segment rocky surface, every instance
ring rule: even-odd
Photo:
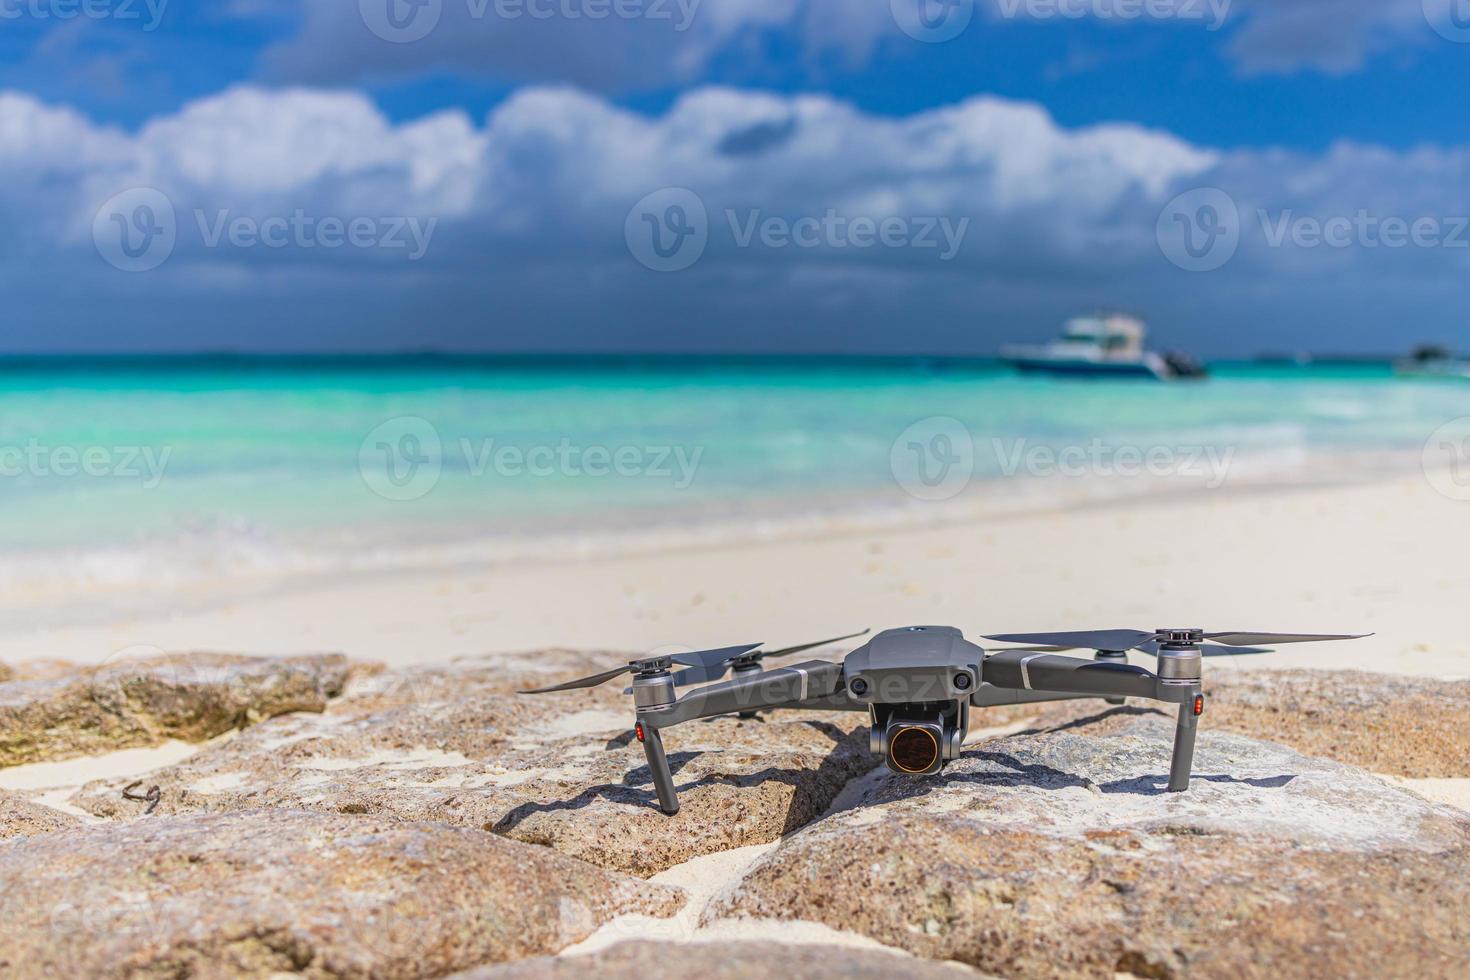
[[[589,977],[612,980],[765,980],[782,975],[806,980],[886,980],[901,977],[917,980],[974,980],[980,974],[955,964],[932,963],[879,950],[753,941],[724,941],[686,944],[627,942],[592,955],[531,959],[519,963],[483,968],[455,975],[451,980],[585,980]]]
[[[821,814],[844,785],[876,764],[866,747],[865,716],[853,713],[773,713],[762,720],[729,718],[681,725],[665,734],[683,809],[674,819],[660,814],[641,746],[633,739],[631,705],[617,683],[589,691],[522,697],[514,691],[591,672],[627,659],[626,654],[573,654],[553,652],[530,657],[466,660],[448,667],[387,672],[358,681],[320,716],[299,715],[271,720],[147,778],[160,787],[159,814],[277,807],[433,821],[489,830],[529,843],[543,844],[607,868],[647,876],[702,854],[775,840]],[[136,817],[147,804],[122,799],[123,779],[87,785],[72,801],[100,817]]]
[[[171,738],[199,742],[265,718],[298,711],[321,711],[344,687],[349,671],[345,656],[325,655],[272,659],[210,654],[182,654],[118,662],[51,676],[0,683],[0,767],[56,760],[126,748],[155,745]]]
[[[672,915],[682,903],[681,893],[482,832],[429,824],[284,811],[151,818],[124,825],[95,826],[0,843],[0,973],[7,977],[266,977],[287,973],[316,977],[431,977],[481,964],[552,953],[583,938],[609,917],[633,908],[650,915]]]
[[[1413,778],[1470,777],[1470,681],[1445,681],[1353,671],[1292,671],[1213,672],[1206,683],[1207,707],[1202,723],[1206,728],[1271,739],[1309,755],[1338,760],[1381,773]],[[1139,716],[1173,717],[1170,709],[1133,699],[1122,711],[1094,701],[1057,702],[1042,709],[1036,725],[1043,728],[1073,726],[1069,730],[1105,734]]]
[[[34,803],[14,794],[0,791],[0,840],[18,836],[28,836],[45,833],[77,826],[79,822],[77,818],[48,807]]]
[[[1462,812],[1431,804],[1355,768],[1307,758],[1278,745],[1203,729],[1190,793],[1165,794],[1171,725],[1135,717],[1108,736],[1061,732],[1015,736],[973,745],[940,776],[912,780],[876,772],[845,797],[846,808],[801,830],[756,864],[741,882],[711,905],[705,916],[806,919],[857,932],[927,958],[959,960],[1007,977],[1140,975],[1149,977],[1334,976],[1466,976],[1470,968],[1470,822]]]

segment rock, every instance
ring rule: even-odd
[[[530,843],[543,844],[606,868],[647,876],[700,855],[776,839],[821,814],[846,783],[876,764],[866,748],[865,716],[854,713],[773,713],[764,720],[721,719],[678,726],[665,735],[684,809],[673,819],[660,814],[642,748],[633,738],[631,703],[616,684],[588,691],[531,697],[515,695],[514,690],[594,671],[627,655],[551,653],[522,658],[462,661],[452,666],[387,672],[360,681],[320,716],[291,716],[262,724],[147,778],[162,788],[158,813],[220,811],[269,806],[425,820],[490,830]],[[120,780],[88,784],[73,800],[78,806],[105,818],[136,815],[146,805],[122,800]]]
[[[451,827],[288,811],[142,819],[128,824],[93,826],[0,844],[0,974],[16,978],[66,976],[269,977],[288,972],[313,977],[431,977],[481,964],[554,952],[590,934],[600,923],[626,910],[669,916],[683,903],[681,893],[479,831]]]
[[[1391,787],[1366,772],[1237,735],[1201,730],[1191,791],[1166,794],[1170,725],[1136,718],[1111,736],[1056,732],[997,739],[967,747],[963,758],[936,777],[908,779],[881,771],[854,788],[853,806],[804,828],[752,867],[743,881],[705,911],[706,920],[734,916],[812,920],[863,934],[928,958],[955,959],[1007,977],[1111,976],[1118,971],[1148,977],[1387,976],[1470,976],[1470,824],[1461,813]]]
[[[0,840],[18,836],[29,836],[68,828],[79,824],[77,818],[48,807],[34,803],[14,794],[0,791]]]
[[[1216,672],[1206,680],[1207,709],[1201,723],[1208,728],[1270,739],[1309,755],[1330,758],[1381,773],[1413,778],[1470,777],[1470,683],[1345,671],[1294,671]],[[1113,709],[1096,701],[1059,702],[1045,707],[1036,724],[1047,729],[1066,725],[1078,732],[1107,733],[1137,715],[1171,716],[1163,707],[1135,700],[1125,709]]]
[[[586,980],[588,976],[604,980],[688,980],[691,976],[706,980],[767,980],[774,976],[789,976],[812,980],[892,980],[898,976],[915,980],[975,980],[976,972],[953,964],[930,963],[886,951],[835,946],[798,945],[769,941],[721,941],[680,944],[645,942],[625,942],[594,954],[549,958],[539,958],[457,974],[449,980]]]
[[[14,680],[0,685],[0,767],[155,745],[171,738],[199,742],[268,717],[296,711],[321,711],[330,698],[340,693],[350,672],[345,656],[323,655],[271,659],[213,654],[180,654],[141,660],[122,661],[48,678]]]

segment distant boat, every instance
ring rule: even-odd
[[[1398,375],[1404,377],[1440,379],[1470,380],[1470,360],[1454,356],[1448,349],[1437,345],[1423,345],[1416,348],[1409,358],[1395,362],[1395,370]]]
[[[1072,377],[1127,378],[1162,380],[1203,377],[1205,370],[1189,357],[1178,353],[1160,354],[1144,349],[1145,325],[1138,318],[1120,314],[1072,318],[1068,321],[1060,338],[1040,347],[1010,346],[1002,349],[1001,358],[1022,372]]]

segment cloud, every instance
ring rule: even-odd
[[[612,94],[695,85],[711,77],[718,66],[737,66],[754,78],[777,61],[786,69],[792,60],[814,78],[831,63],[860,70],[885,48],[920,58],[929,49],[905,34],[888,2],[853,3],[848,0],[421,0],[363,0],[299,5],[296,33],[265,52],[266,78],[306,84],[337,84],[451,73],[507,83],[567,83]],[[1006,42],[1025,26],[1067,31],[1093,21],[1120,31],[1168,30],[1175,41],[1215,51],[1244,75],[1283,74],[1309,70],[1337,76],[1360,70],[1377,54],[1423,47],[1432,37],[1420,0],[1178,0],[1160,5],[1126,3],[1122,0],[974,0],[976,11],[951,43],[978,47]],[[297,0],[269,0],[273,18]]]
[[[982,96],[900,118],[869,115],[838,99],[705,88],[687,93],[662,115],[648,117],[571,88],[518,91],[479,123],[456,111],[396,124],[357,92],[240,87],[190,104],[127,134],[15,93],[0,94],[0,206],[8,221],[6,286],[17,317],[42,316],[61,336],[92,344],[97,302],[127,312],[110,338],[264,347],[317,344],[512,347],[871,349],[901,343],[922,347],[988,349],[1017,330],[1038,332],[1072,309],[1117,304],[1153,311],[1232,345],[1277,341],[1283,332],[1334,329],[1336,341],[1369,336],[1384,307],[1416,311],[1428,328],[1462,307],[1468,247],[1375,244],[1364,237],[1361,212],[1381,241],[1384,220],[1433,218],[1448,238],[1456,215],[1470,215],[1470,151],[1446,147],[1400,152],[1346,143],[1321,154],[1218,151],[1128,124],[1064,129],[1037,105]],[[1218,269],[1192,273],[1171,262],[1157,235],[1168,201],[1197,187],[1224,188],[1234,207],[1239,244]],[[99,207],[138,187],[156,189],[177,217],[176,240],[156,268],[131,273],[97,233]],[[674,234],[703,213],[703,248],[681,272],[654,272],[644,229]],[[99,227],[142,237],[163,211],[153,198],[127,198]],[[1356,221],[1347,246],[1300,243],[1301,223]],[[77,289],[42,290],[59,269]],[[341,241],[356,221],[362,242]]]
[[[1291,73],[1311,69],[1330,75],[1345,75],[1362,69],[1373,56],[1401,48],[1411,49],[1424,46],[1431,38],[1422,0],[1235,0],[1242,26],[1231,35],[1226,49],[1241,70],[1247,75]]]

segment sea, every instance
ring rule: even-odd
[[[1036,379],[984,360],[679,357],[512,358],[414,355],[371,357],[140,357],[0,359],[0,611],[28,626],[75,614],[79,597],[99,615],[177,605],[220,589],[267,589],[332,576],[662,547],[673,540],[737,540],[814,530],[944,521],[1103,503],[1130,496],[1358,481],[1417,470],[1441,428],[1470,414],[1470,383],[1398,379],[1389,364],[1214,364],[1208,380],[1170,383]]]

